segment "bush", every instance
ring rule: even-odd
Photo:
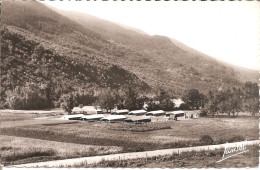
[[[230,142],[238,142],[245,141],[245,138],[242,136],[236,136],[227,141]]]
[[[184,103],[182,103],[179,107],[180,110],[190,110],[190,108],[188,104]]]
[[[213,138],[209,135],[204,135],[202,136],[201,136],[199,141],[200,141],[201,144],[206,145],[210,145],[214,143],[214,142]]]
[[[111,127],[108,128],[109,130],[124,131],[141,132],[153,131],[167,129],[171,129],[171,127],[166,125],[158,124],[147,124],[141,125],[143,124],[139,125],[135,124],[136,125],[129,124],[131,125],[125,124],[123,125],[118,125]]]
[[[206,117],[208,115],[208,111],[204,109],[200,112],[200,116],[202,117]]]
[[[0,148],[1,151],[10,150],[15,149],[13,147],[9,147],[5,146]]]
[[[37,148],[33,148],[29,150],[21,150],[14,152],[9,152],[2,155],[0,156],[2,156],[2,160],[10,162],[13,161],[15,161],[23,159],[35,157],[48,156],[53,156],[57,153],[55,151],[51,149],[48,149],[44,150],[46,149]]]

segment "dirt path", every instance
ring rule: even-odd
[[[20,168],[24,167],[28,168],[39,167],[64,167],[71,166],[85,162],[88,164],[92,164],[97,163],[103,160],[118,160],[142,158],[157,156],[161,155],[161,156],[165,155],[169,155],[173,153],[179,153],[187,151],[193,151],[210,150],[219,149],[227,147],[234,147],[240,144],[251,145],[256,144],[260,144],[260,140],[257,140],[253,141],[246,141],[242,142],[232,143],[217,145],[200,146],[194,147],[180,148],[170,149],[158,150],[141,152],[125,153],[108,155],[98,156],[88,157],[69,159],[52,161],[44,162],[32,163],[16,165],[8,166],[11,167],[15,167]]]

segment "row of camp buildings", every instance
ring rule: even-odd
[[[116,122],[133,123],[137,123],[152,122],[152,120],[159,120],[155,118],[157,117],[161,117],[165,120],[182,120],[189,119],[198,118],[198,114],[190,113],[183,111],[176,111],[168,112],[166,113],[165,111],[161,110],[152,111],[148,112],[144,110],[136,110],[132,111],[124,110],[118,110],[108,115],[93,113],[95,114],[86,115],[82,114],[66,115],[62,117],[62,119],[71,120],[93,121],[110,122]]]

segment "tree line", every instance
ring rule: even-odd
[[[137,110],[142,109],[146,109],[147,111],[158,110],[160,110],[159,109],[168,111],[173,110],[176,108],[174,103],[172,100],[172,96],[167,93],[166,91],[162,90],[161,90],[155,95],[151,95],[149,98],[148,96],[143,94],[140,90],[131,87],[127,87],[125,88],[113,89],[109,88],[103,89],[96,91],[95,96],[92,97],[92,100],[89,100],[93,105],[97,105],[99,106],[107,112],[111,112],[114,108],[120,109]],[[60,102],[62,108],[69,113],[71,113],[73,107],[78,106],[80,102],[76,99],[75,94],[76,93],[70,93],[72,94],[67,94],[62,96]],[[82,100],[81,105],[84,105]]]
[[[147,111],[158,110],[170,111],[179,109],[182,110],[190,110],[201,109],[201,116],[212,116],[224,114],[231,116],[238,116],[239,112],[250,112],[253,117],[259,110],[259,91],[257,83],[247,82],[240,87],[235,87],[212,91],[210,91],[206,94],[201,93],[196,89],[190,89],[180,98],[185,102],[178,107],[177,108],[172,99],[177,98],[171,93],[162,89],[150,94],[146,94],[141,90],[130,87],[96,89],[96,88],[79,89],[76,91],[68,91],[60,95],[59,99],[53,99],[51,84],[47,83],[38,84],[32,83],[26,83],[26,85],[21,87],[17,87],[13,90],[8,90],[6,93],[6,103],[5,101],[6,108],[17,109],[24,109],[28,110],[33,109],[44,109],[54,105],[54,107],[62,107],[66,112],[71,113],[73,107],[87,105],[97,105],[109,112],[115,108],[120,109],[136,110],[141,109],[146,109]]]
[[[259,110],[259,89],[257,83],[247,82],[240,87],[233,87],[214,91],[210,91],[205,95],[199,92],[198,90],[194,89],[189,90],[188,93],[183,96],[183,101],[186,103],[180,107],[186,109],[201,109],[201,115],[204,116],[210,115],[213,116],[222,114],[226,114],[230,116],[238,116],[239,112],[249,112],[254,117]]]

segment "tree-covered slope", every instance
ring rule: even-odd
[[[239,86],[243,82],[251,80],[250,81],[256,82],[258,78],[258,73],[255,71],[234,66],[224,63],[188,47],[185,45],[175,40],[162,36],[150,36],[130,28],[120,26],[112,22],[108,21],[86,14],[70,11],[65,11],[55,10],[59,13],[71,19],[76,21],[88,29],[96,32],[105,37],[110,41],[139,52],[143,56],[136,56],[134,59],[128,56],[121,61],[117,60],[120,65],[129,66],[128,69],[134,72],[139,76],[144,76],[144,78],[152,87],[161,86],[175,89],[177,94],[180,91],[194,87],[194,86],[203,91],[206,91],[213,88],[215,89],[222,85],[230,87],[231,86]],[[137,61],[141,61],[135,66],[145,68],[141,71],[132,68],[131,65]],[[152,70],[149,70],[148,67],[152,67]],[[130,63],[126,62],[126,59],[130,61]]]
[[[228,86],[239,86],[242,82],[237,71],[211,58],[199,55],[185,50],[172,42],[169,38],[161,36],[149,36],[133,29],[128,29],[118,25],[96,18],[85,18],[81,14],[64,16],[51,9],[40,3],[35,1],[2,1],[1,21],[2,50],[1,53],[1,84],[2,102],[5,102],[7,94],[11,95],[19,87],[27,88],[29,83],[34,83],[40,87],[39,91],[44,98],[48,98],[53,103],[59,99],[60,95],[65,94],[71,91],[86,91],[89,89],[108,88],[106,87],[116,88],[126,86],[137,87],[143,91],[147,90],[160,88],[173,90],[176,95],[181,95],[184,91],[195,87],[203,92],[217,88],[221,85]]]
[[[19,2],[3,2],[2,7],[1,44],[1,98],[2,106],[6,104],[7,100],[11,100],[10,96],[23,88],[23,92],[32,90],[29,84],[34,84],[39,87],[36,91],[49,101],[49,107],[59,100],[61,95],[74,91],[86,91],[109,87],[116,88],[127,86],[133,86],[143,90],[149,90],[150,88],[146,83],[139,79],[136,75],[120,66],[108,61],[99,55],[99,49],[104,47],[109,49],[109,43],[98,34],[88,30],[66,18],[57,14],[38,2]]]

